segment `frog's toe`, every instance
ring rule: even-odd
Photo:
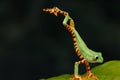
[[[75,76],[72,78],[69,79],[71,80],[84,80],[79,76]]]
[[[97,76],[96,77],[93,73],[89,73],[86,78],[88,79],[91,78],[95,80],[99,80]]]
[[[84,80],[82,78],[78,78],[72,77],[74,78],[70,78],[70,80]]]

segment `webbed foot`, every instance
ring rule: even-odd
[[[70,80],[83,80],[80,78],[70,78]]]
[[[87,80],[91,78],[95,80],[99,80],[97,76],[96,76],[92,73],[90,72],[85,78],[85,80]]]
[[[80,76],[76,75],[72,78],[69,79],[71,80],[83,80]]]

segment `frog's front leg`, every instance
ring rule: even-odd
[[[66,13],[65,17],[63,21],[63,25],[66,26],[68,26],[72,28],[74,27],[74,22],[72,18],[71,18],[67,12],[63,12]],[[69,25],[68,23],[69,21]]]
[[[87,79],[92,78],[96,80],[100,80],[97,78],[98,77],[94,75],[90,70],[89,62],[85,60],[84,62],[86,66],[87,76],[86,77]],[[86,79],[85,78],[85,80],[86,80]]]
[[[79,76],[79,72],[77,71],[79,71],[78,66],[79,68],[79,65],[84,63],[84,60],[76,62],[75,61],[74,68],[74,77],[69,80],[85,80],[83,79]]]

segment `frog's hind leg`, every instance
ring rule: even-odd
[[[84,60],[76,62],[75,61],[74,68],[74,77],[69,80],[83,80],[79,75],[79,71],[78,73],[79,69],[78,70],[79,66],[79,65],[84,63]]]
[[[87,74],[86,78],[89,79],[87,78],[92,78],[96,80],[100,80],[96,77],[98,76],[96,76],[90,71],[90,67],[88,61],[85,60],[85,62]],[[85,80],[86,80],[86,79],[85,78]]]

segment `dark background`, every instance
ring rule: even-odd
[[[73,66],[75,61],[78,61],[78,59],[74,52],[72,39],[70,35],[64,28],[62,24],[64,17],[60,15],[60,16],[57,17],[52,14],[46,13],[41,10],[44,8],[56,6],[63,10],[68,11],[70,15],[74,20],[76,25],[77,30],[88,46],[90,48],[93,50],[97,51],[101,51],[103,53],[104,61],[104,62],[112,60],[119,60],[120,58],[120,1],[118,0],[112,0],[114,1],[106,0],[52,0],[1,0],[0,3],[0,80],[37,80],[40,78],[46,78],[58,75],[65,74],[72,74],[73,72]]]

